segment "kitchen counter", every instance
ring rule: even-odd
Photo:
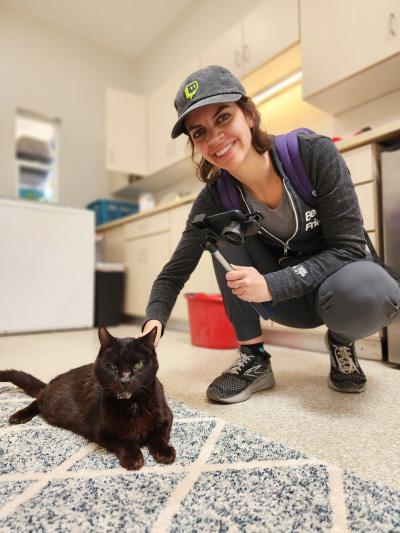
[[[400,135],[400,119],[387,124],[373,128],[366,132],[338,141],[336,145],[340,152],[345,152],[358,147],[374,142],[382,142]],[[152,209],[133,215],[116,220],[96,227],[96,232],[102,232],[129,222],[153,215],[194,201],[197,195],[194,194],[185,196],[172,202],[159,205]]]
[[[397,120],[390,123],[376,127],[364,133],[347,138],[337,142],[336,145],[339,151],[343,152],[374,142],[382,142],[388,140],[397,136],[400,137],[400,120]]]
[[[96,228],[96,232],[100,232],[105,231],[109,229],[114,228],[123,224],[134,221],[163,212],[188,203],[193,203],[198,194],[190,194],[192,195],[187,195],[174,201],[159,205],[151,209],[136,214],[121,218],[117,220],[97,226]]]

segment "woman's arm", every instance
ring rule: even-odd
[[[150,321],[156,320],[161,326],[161,331],[160,335],[162,335],[165,327],[177,298],[184,285],[196,267],[203,252],[203,245],[206,239],[206,230],[196,228],[192,226],[191,221],[195,215],[202,213],[209,215],[217,212],[219,208],[215,198],[211,193],[210,187],[204,187],[196,199],[188,218],[185,229],[177,246],[170,260],[164,267],[153,284],[146,312],[146,321],[143,326],[148,331],[147,326]]]

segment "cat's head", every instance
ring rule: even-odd
[[[98,333],[101,346],[95,365],[95,374],[106,395],[113,396],[118,399],[129,399],[138,392],[149,392],[154,382],[158,366],[157,356],[153,345],[157,334],[157,327],[153,328],[148,334],[137,338],[119,338],[112,336],[104,326],[99,326]]]

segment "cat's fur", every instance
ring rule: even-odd
[[[173,416],[165,398],[162,385],[156,377],[158,363],[154,345],[157,327],[143,337],[133,338],[117,338],[112,336],[105,327],[99,327],[99,337],[101,345],[99,353],[94,363],[78,367],[56,377],[47,385],[29,374],[14,370],[0,371],[0,381],[9,381],[21,388],[28,394],[36,398],[31,404],[11,416],[9,420],[12,425],[27,422],[39,413],[49,423],[72,431],[100,444],[108,450],[116,454],[123,467],[132,470],[140,469],[144,463],[141,447],[146,446],[156,461],[162,463],[172,463],[175,459],[175,450],[169,443]]]

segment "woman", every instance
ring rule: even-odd
[[[182,134],[187,134],[194,154],[202,156],[196,172],[206,184],[196,199],[181,239],[172,257],[155,281],[151,293],[143,329],[144,334],[158,325],[158,342],[180,290],[195,268],[202,253],[207,231],[196,229],[190,222],[197,213],[209,215],[225,211],[216,184],[222,170],[229,173],[238,189],[242,212],[259,211],[264,215],[261,229],[257,235],[248,238],[244,246],[224,245],[223,254],[236,268],[227,274],[216,262],[214,266],[228,316],[234,327],[239,341],[239,358],[208,386],[207,395],[210,400],[225,403],[235,403],[248,399],[254,392],[270,388],[275,384],[269,354],[264,350],[259,317],[247,302],[270,302],[273,307],[273,320],[278,323],[299,328],[312,328],[325,324],[328,328],[326,343],[330,354],[331,368],[327,384],[339,392],[362,392],[367,381],[356,356],[354,341],[374,333],[389,323],[399,312],[400,289],[398,284],[366,251],[361,213],[348,170],[341,156],[329,138],[315,134],[298,134],[298,141],[305,170],[315,189],[318,209],[313,209],[300,198],[285,175],[274,145],[274,138],[260,129],[260,118],[254,103],[246,95],[244,88],[231,72],[220,66],[211,66],[193,73],[184,81],[175,98],[178,119],[172,131],[173,139]]]

